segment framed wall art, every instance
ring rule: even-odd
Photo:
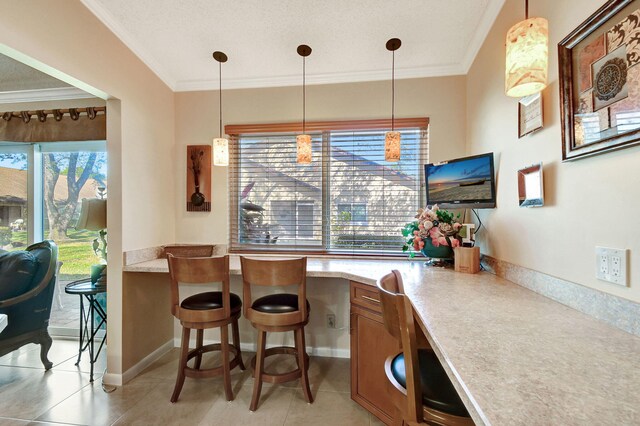
[[[519,121],[518,130],[518,137],[521,138],[526,135],[536,131],[543,127],[543,119],[542,96],[540,92],[535,94],[521,98],[518,103],[518,117]]]
[[[212,152],[211,145],[189,145],[187,148],[187,177],[186,200],[187,211],[207,212],[211,211],[211,180]]]
[[[640,143],[640,0],[610,0],[559,43],[560,91],[563,151],[563,161],[579,159],[635,145]]]
[[[540,207],[544,205],[544,195],[543,172],[543,167],[541,162],[522,169],[518,170],[518,197],[520,207]]]

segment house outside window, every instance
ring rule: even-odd
[[[396,129],[402,133],[402,156],[400,161],[392,163],[384,161],[384,134],[390,126],[387,120],[321,123],[308,123],[308,133],[312,135],[313,159],[311,164],[296,164],[296,131],[289,131],[287,125],[242,126],[227,126],[226,131],[231,137],[230,198],[230,247],[231,251],[270,250],[279,251],[400,253],[403,241],[400,230],[406,222],[413,220],[416,210],[424,203],[423,166],[427,161],[428,141],[428,119],[406,119],[405,123],[396,121]]]
[[[337,203],[338,216],[341,220],[355,224],[364,225],[367,221],[367,207],[366,203],[359,203],[352,202],[348,203]]]

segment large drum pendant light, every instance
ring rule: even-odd
[[[385,136],[385,160],[391,162],[395,162],[400,160],[401,146],[401,137],[400,132],[395,131],[394,125],[395,91],[395,52],[401,45],[401,39],[393,38],[387,41],[386,46],[387,50],[392,51],[392,122],[391,131],[387,132]]]
[[[229,154],[228,139],[222,137],[222,101],[221,78],[221,65],[229,59],[227,57],[223,52],[217,51],[212,54],[214,59],[219,62],[219,137],[213,139],[213,150],[214,166],[228,166],[229,162]]]
[[[296,52],[303,58],[303,110],[302,133],[296,137],[297,153],[297,164],[311,164],[312,160],[312,140],[310,135],[306,134],[306,83],[305,79],[306,75],[305,63],[306,57],[310,55],[312,50],[308,45],[299,45]]]
[[[525,0],[525,20],[514,25],[508,32],[506,38],[505,92],[507,96],[519,98],[537,93],[543,90],[547,85],[548,61],[548,21],[543,18],[528,18],[528,0]]]

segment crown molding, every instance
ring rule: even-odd
[[[488,5],[485,10],[482,17],[479,22],[473,36],[468,45],[467,51],[460,63],[465,75],[468,73],[473,63],[492,27],[506,0],[490,0]]]
[[[95,96],[75,87],[64,87],[60,88],[54,88],[30,90],[14,91],[0,92],[0,104],[34,102],[46,101],[67,100],[94,98]]]
[[[312,74],[307,74],[306,85],[313,85],[351,83],[390,80],[390,70],[374,71],[344,73]],[[288,76],[244,79],[223,79],[223,89],[237,89],[297,86],[301,84],[300,75],[290,75]],[[462,75],[466,74],[461,66],[457,64],[404,69],[396,69],[395,80],[402,79]],[[205,80],[178,81],[175,88],[175,92],[218,90],[218,79],[208,79]]]
[[[147,51],[123,26],[118,23],[108,11],[97,0],[81,0],[81,3],[93,14],[118,38],[159,78],[173,91],[175,91],[175,78],[150,54]]]
[[[216,79],[193,80],[178,80],[159,63],[148,50],[133,37],[110,13],[104,6],[96,0],[81,0],[82,4],[89,10],[112,32],[154,73],[174,92],[209,90],[217,90],[218,83]],[[490,0],[468,46],[467,50],[460,63],[415,68],[396,71],[396,79],[402,79],[449,76],[467,74],[506,0]],[[312,85],[344,83],[389,80],[388,70],[343,73],[333,73],[314,75],[308,75],[307,82]],[[225,89],[238,89],[295,86],[300,84],[300,77],[295,75],[257,78],[225,79],[224,83]]]

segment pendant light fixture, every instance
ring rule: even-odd
[[[505,92],[507,96],[519,98],[537,93],[543,90],[547,85],[548,61],[548,21],[543,18],[528,18],[528,0],[525,0],[525,20],[518,23],[511,27],[506,36]]]
[[[312,50],[309,46],[303,44],[297,47],[297,52],[303,59],[303,110],[302,133],[296,137],[297,153],[297,164],[311,164],[312,160],[312,143],[311,136],[306,133],[306,80],[305,82],[306,72],[305,65],[306,57],[311,54]]]
[[[221,77],[221,65],[228,60],[227,56],[222,52],[216,50],[213,54],[213,58],[219,63],[219,137],[213,139],[213,148],[214,166],[228,166],[229,162],[229,154],[228,139],[223,138],[222,129],[222,100]]]
[[[401,45],[401,40],[397,38],[393,38],[387,41],[386,46],[387,50],[392,51],[392,120],[391,131],[387,132],[385,136],[385,161],[392,162],[400,161],[401,143],[401,137],[400,132],[395,131],[394,125],[395,93],[395,52]]]

